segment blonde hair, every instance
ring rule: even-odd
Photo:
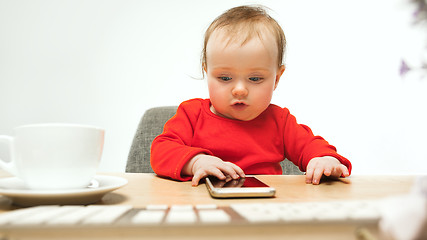
[[[266,30],[270,32],[274,37],[276,41],[278,52],[278,67],[284,64],[284,58],[286,47],[286,39],[283,30],[275,19],[274,19],[266,12],[265,7],[259,6],[239,6],[228,10],[214,20],[207,29],[204,36],[204,44],[202,54],[202,71],[207,67],[206,50],[207,44],[213,32],[219,29],[226,30],[230,41],[242,40],[241,45],[243,45],[257,35],[262,40],[262,33]]]

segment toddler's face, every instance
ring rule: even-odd
[[[284,66],[278,67],[277,59],[278,53],[276,42],[270,34],[265,34],[262,41],[257,36],[248,41],[242,46],[239,41],[228,41],[224,31],[216,30],[211,36],[207,44],[206,51],[206,58],[207,64],[206,69],[209,93],[212,104],[211,111],[217,115],[232,119],[247,121],[254,119],[269,106],[273,93],[284,70]]]

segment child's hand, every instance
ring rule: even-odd
[[[311,183],[315,185],[319,184],[322,177],[324,175],[328,177],[335,177],[337,178],[341,176],[347,177],[349,174],[347,167],[342,164],[336,158],[328,156],[323,157],[317,157],[310,160],[307,166],[306,175],[306,183]]]
[[[193,159],[188,162],[191,167],[191,172],[193,176],[192,181],[192,186],[197,186],[200,180],[205,177],[209,175],[217,177],[218,179],[225,180],[228,176],[233,179],[237,179],[241,177],[246,177],[242,169],[236,165],[230,162],[223,162],[220,158],[208,155],[200,154],[201,155],[196,155]]]

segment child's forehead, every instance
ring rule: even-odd
[[[234,57],[254,58],[258,61],[264,61],[269,62],[269,64],[275,65],[278,57],[278,49],[274,37],[270,34],[254,34],[250,36],[243,34],[237,34],[223,29],[218,31],[213,32],[207,44],[206,51],[207,64],[212,61],[222,61],[226,58],[233,62]]]
[[[268,45],[273,43],[273,46],[275,41],[273,33],[267,29],[257,29],[233,28],[223,27],[217,29],[213,31],[208,41],[208,45],[210,45],[209,42],[222,45],[225,47],[229,46],[231,44],[236,44],[242,46],[248,42],[253,39],[258,40],[264,44]]]

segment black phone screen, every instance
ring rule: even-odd
[[[210,180],[215,188],[252,188],[269,187],[269,186],[254,177],[249,176],[244,178],[240,178],[235,180],[232,179],[228,181],[222,180],[217,179],[219,178],[213,177],[209,177]]]

